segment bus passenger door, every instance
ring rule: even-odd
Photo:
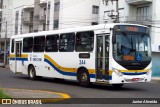
[[[97,35],[97,44],[96,42],[97,46],[96,61],[96,77],[97,81],[102,81],[109,80],[109,35],[105,34],[100,34],[102,35]]]
[[[20,41],[16,41],[15,44],[15,73],[22,73],[21,67],[22,65],[21,57],[22,47],[22,42]]]

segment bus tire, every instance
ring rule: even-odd
[[[36,72],[34,66],[30,66],[28,70],[28,74],[30,79],[33,80],[37,79]]]
[[[80,86],[87,87],[89,87],[91,83],[90,82],[89,72],[88,74],[87,70],[83,69],[82,69],[81,69],[78,74],[78,79]]]
[[[124,85],[122,84],[112,84],[113,87],[118,89],[119,88],[120,88]]]

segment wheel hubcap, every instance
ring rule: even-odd
[[[30,77],[33,77],[33,69],[31,69],[30,72]]]
[[[83,73],[81,77],[81,81],[84,82],[88,81],[87,80],[87,74],[85,73]]]

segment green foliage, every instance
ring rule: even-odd
[[[11,98],[11,96],[7,95],[1,88],[0,90],[0,98]]]

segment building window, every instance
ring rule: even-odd
[[[54,5],[54,11],[59,11],[60,7],[60,2],[56,2]]]
[[[137,10],[137,20],[146,20],[151,18],[151,15],[149,15],[149,6],[144,6],[142,7],[138,7]]]
[[[46,36],[46,44],[45,51],[48,52],[58,52],[59,40],[59,35],[50,35]]]
[[[19,15],[19,11],[16,11],[16,20],[18,20]]]
[[[0,32],[2,28],[1,23],[0,23]],[[0,21],[1,22],[1,21]]]
[[[76,37],[76,51],[79,52],[89,52],[93,51],[94,36],[94,32],[92,31],[89,31],[85,32],[77,32]]]
[[[34,11],[31,11],[30,14],[30,22],[33,23],[33,21]]]
[[[23,11],[21,11],[21,18],[24,14]]]
[[[19,34],[18,33],[18,23],[19,15],[19,11],[16,11],[15,18],[15,35]]]
[[[37,28],[35,31],[34,29],[34,32],[38,32]]]
[[[29,33],[33,32],[33,25],[29,25]]]
[[[34,37],[34,47],[33,51],[36,52],[44,52],[45,42],[45,36],[40,36],[42,37]]]
[[[92,22],[91,25],[98,25],[98,22]]]
[[[43,23],[43,31],[47,30],[46,29],[46,23]]]
[[[92,13],[94,14],[98,14],[99,12],[99,6],[97,6],[93,5],[92,8]]]
[[[22,24],[20,27],[20,33],[22,34],[23,33],[22,30]]]
[[[61,34],[60,37],[60,42],[59,51],[62,52],[73,52],[74,51],[75,37],[75,33],[70,33],[66,34]]]
[[[33,38],[31,37],[27,37],[29,38],[24,38],[23,41],[23,52],[32,52],[33,50]]]
[[[54,20],[54,29],[59,27],[59,19],[55,19],[57,20]]]
[[[50,10],[50,2],[48,5],[48,10]]]
[[[18,26],[15,26],[15,35],[19,34],[18,33]]]

